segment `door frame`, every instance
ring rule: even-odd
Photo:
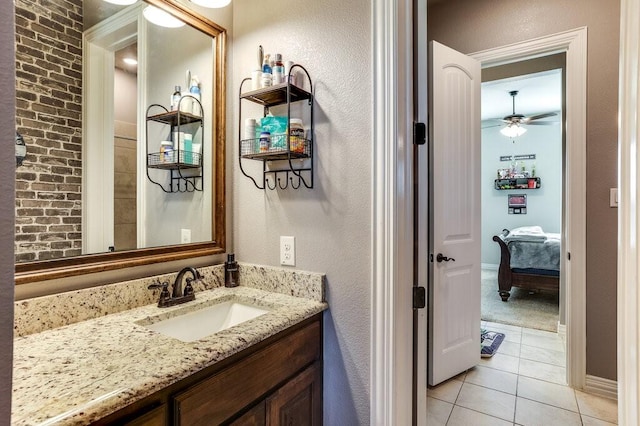
[[[146,58],[146,21],[141,14],[145,4],[141,3],[127,7],[110,18],[95,25],[83,33],[83,49],[85,53],[83,60],[83,92],[85,96],[82,113],[82,163],[95,165],[89,170],[83,170],[82,183],[82,228],[82,254],[105,252],[108,246],[114,246],[114,184],[113,180],[114,168],[114,82],[115,52],[137,40],[139,44],[138,54],[140,58]],[[137,118],[144,114],[146,79],[146,60],[140,60],[138,66]],[[144,223],[145,211],[143,202],[144,198],[144,173],[138,173],[137,223]],[[138,150],[136,162],[137,170],[146,170],[146,161],[144,151]],[[139,247],[144,247],[143,227],[138,227],[137,243]],[[144,126],[137,125],[137,141],[144,141]]]
[[[567,384],[578,389],[584,389],[586,380],[586,125],[587,57],[587,27],[577,29],[473,53],[469,55],[481,62],[483,68],[506,64],[548,55],[565,52],[566,56],[566,181],[564,195],[564,207],[563,236],[565,243],[561,268],[565,274],[566,292],[564,303],[566,318],[566,362]],[[570,262],[564,253],[571,253]]]
[[[640,329],[640,298],[638,290],[640,286],[640,267],[638,263],[639,250],[637,243],[640,238],[640,213],[637,206],[637,201],[640,197],[640,175],[637,170],[640,165],[640,151],[638,145],[640,138],[640,94],[638,90],[638,82],[640,78],[640,65],[637,60],[640,49],[640,0],[621,0],[619,92],[618,173],[619,202],[618,221],[617,315],[618,425],[639,424],[640,420],[640,356],[640,339],[638,338]]]
[[[411,10],[405,0],[398,5],[398,0],[372,0],[372,28],[376,28],[372,42],[373,100],[372,120],[375,124],[372,145],[372,227],[371,368],[370,423],[376,425],[389,424],[409,424],[395,421],[411,410],[411,380],[404,382],[395,379],[411,375],[411,362],[403,363],[412,353],[411,342],[403,341],[396,347],[392,346],[396,334],[411,334],[412,323],[403,319],[402,310],[408,311],[404,300],[397,298],[385,302],[382,298],[395,292],[397,287],[404,287],[408,280],[395,281],[383,265],[377,265],[378,261],[392,260],[389,266],[396,265],[399,255],[393,251],[394,241],[391,236],[407,239],[413,232],[404,222],[399,229],[400,223],[393,211],[399,199],[405,200],[407,191],[411,191],[406,179],[395,180],[395,172],[387,177],[384,172],[388,166],[393,170],[412,167],[407,153],[398,151],[395,136],[387,127],[400,125],[405,137],[410,120],[402,122],[396,113],[397,94],[410,99],[413,93],[410,81],[405,81],[401,86],[395,69],[411,69],[411,40],[407,40],[407,21],[401,24],[396,13],[398,6],[406,13]],[[618,421],[622,424],[636,424],[640,419],[639,390],[640,366],[640,340],[638,334],[640,319],[640,300],[637,289],[640,285],[640,267],[637,261],[638,247],[631,242],[640,240],[640,212],[630,201],[640,199],[640,178],[637,171],[640,164],[640,126],[639,93],[630,89],[636,88],[640,73],[638,58],[640,34],[640,0],[621,0],[621,19],[619,127],[619,163],[618,182],[619,188],[618,241]],[[420,409],[417,423],[426,423],[426,416],[420,416]],[[575,339],[576,333],[572,331],[573,351],[577,350]],[[417,4],[426,8],[426,0],[416,0]],[[396,68],[385,66],[395,60]],[[399,58],[394,57],[398,51],[404,52]],[[388,163],[396,159],[395,167]],[[397,89],[388,94],[387,88]]]
[[[424,13],[426,29],[426,0],[372,0],[372,103],[371,236],[371,279],[370,406],[370,425],[412,425],[413,385],[413,315],[412,302],[413,272],[413,152],[414,90],[413,27],[414,5]],[[426,404],[417,404],[419,412],[417,418],[426,420]],[[426,394],[426,369],[424,379]]]

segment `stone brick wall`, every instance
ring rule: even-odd
[[[24,137],[27,147],[27,156],[22,166],[16,169],[16,232],[15,255],[17,262],[48,259],[79,255],[81,251],[81,197],[82,57],[82,0],[15,0],[16,40],[16,128]]]

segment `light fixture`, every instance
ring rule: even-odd
[[[131,5],[137,2],[137,0],[104,0],[105,2],[113,4],[118,5],[126,6]]]
[[[166,12],[156,7],[152,6],[147,6],[143,11],[144,17],[150,22],[156,25],[169,28],[176,28],[181,27],[186,24],[173,16]]]
[[[524,134],[527,130],[526,128],[522,127],[517,123],[511,123],[506,126],[499,131],[505,136],[512,138],[518,137]]]
[[[211,8],[220,8],[228,6],[231,2],[231,0],[189,0],[193,3],[204,7]]]
[[[16,162],[17,166],[21,166],[26,156],[27,148],[23,137],[16,131],[15,144],[15,150]]]
[[[128,65],[134,66],[138,64],[138,62],[135,58],[127,57],[125,58],[123,58],[123,62],[127,64]]]

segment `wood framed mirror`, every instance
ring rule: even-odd
[[[58,231],[47,236],[54,246],[75,248],[79,255],[56,257],[50,253],[36,259],[20,258],[16,249],[15,281],[16,285],[191,258],[209,256],[225,252],[225,172],[226,98],[226,30],[177,0],[143,0],[148,4],[166,12],[183,22],[189,27],[211,38],[212,64],[213,75],[199,78],[205,80],[211,97],[211,107],[206,109],[203,144],[202,154],[207,157],[209,173],[202,173],[202,186],[210,191],[203,209],[210,209],[210,228],[207,222],[206,237],[192,239],[199,242],[180,244],[179,238],[173,243],[150,243],[140,248],[97,252],[66,240],[64,236],[72,234],[81,241],[80,233],[87,232],[85,208],[88,196],[80,169],[88,169],[84,154],[87,134],[86,123],[80,126],[78,122],[85,119],[86,106],[80,89],[69,90],[67,101],[45,96],[71,85],[70,80],[82,75],[86,65],[80,66],[70,58],[74,55],[83,55],[86,42],[73,50],[62,52],[51,64],[43,65],[48,58],[47,53],[60,48],[55,37],[55,31],[77,36],[78,31],[67,27],[68,18],[43,15],[41,8],[37,15],[28,10],[28,2],[16,2],[16,26],[17,46],[16,71],[17,129],[27,140],[27,156],[24,163],[29,164],[30,158],[41,157],[45,160],[36,166],[16,169],[16,248],[21,241],[34,246],[40,244],[38,230],[53,222]],[[63,189],[74,185],[81,189],[70,195],[62,195],[46,188],[55,186]],[[50,137],[48,130],[56,126],[69,133],[69,139]],[[49,207],[50,203],[69,204],[69,212],[58,213]],[[62,155],[61,165],[50,152],[57,147],[59,153],[68,147],[71,152]],[[33,24],[42,30],[43,34],[35,37],[28,21],[33,16]],[[55,167],[66,170],[67,176],[60,178],[49,171]],[[43,43],[41,61],[33,43],[36,38]],[[68,132],[63,124],[70,120],[76,125],[74,130]],[[83,0],[72,0],[82,12]],[[138,112],[137,124],[143,125],[144,117]],[[145,210],[154,215],[156,207],[152,205]],[[142,142],[138,132],[137,143],[148,143],[145,137]],[[164,88],[163,97],[169,98],[168,88]],[[46,128],[38,129],[38,123],[46,123]],[[39,182],[35,189],[28,185],[33,182]],[[162,232],[162,229],[153,229],[147,233]],[[33,94],[27,89],[33,89],[43,94]],[[39,211],[45,213],[39,217],[32,216]],[[144,159],[145,153],[137,158]]]

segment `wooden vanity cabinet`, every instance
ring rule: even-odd
[[[317,363],[308,368],[277,390],[274,394],[267,398],[266,405],[266,425],[274,425],[320,426],[322,417],[322,403],[321,399],[322,389],[322,370],[319,364]]]
[[[124,423],[124,426],[160,426],[165,424],[167,416],[167,408],[165,404],[164,404],[156,408],[152,409],[146,413],[139,416],[128,422]]]
[[[227,424],[230,426],[266,426],[266,401],[262,400],[256,405],[244,414]]]
[[[111,415],[94,424],[125,424],[135,426],[150,426],[179,425],[183,426],[212,425],[272,425],[322,425],[322,313],[317,315],[235,355]]]

